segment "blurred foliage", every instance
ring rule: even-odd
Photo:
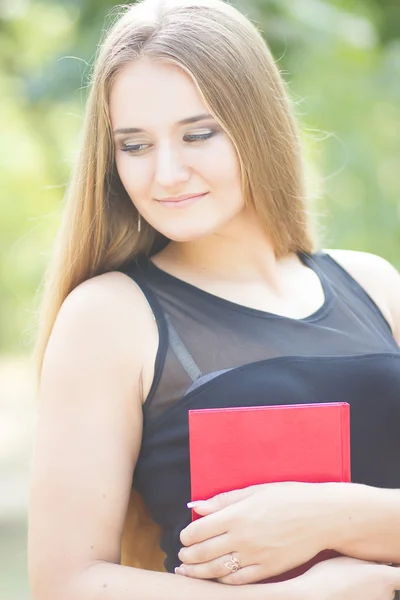
[[[235,4],[265,31],[266,38],[288,84],[301,125],[309,164],[310,194],[319,196],[315,208],[324,232],[324,246],[360,249],[380,254],[400,268],[400,210],[399,187],[400,153],[400,0],[236,0]],[[107,0],[0,0],[0,97],[2,140],[0,151],[1,194],[0,199],[0,351],[23,352],[30,350],[30,329],[38,302],[36,292],[41,281],[59,219],[63,196],[77,146],[89,71],[106,16],[116,4]]]

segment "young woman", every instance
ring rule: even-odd
[[[34,600],[198,600],[251,599],[387,600],[400,585],[400,571],[390,563],[400,563],[400,301],[400,277],[392,266],[379,257],[356,252],[318,250],[312,234],[303,183],[302,155],[295,121],[280,75],[259,32],[241,13],[219,0],[146,1],[126,8],[102,42],[95,65],[83,128],[82,149],[72,176],[54,262],[50,267],[38,346],[40,381],[39,417],[32,473],[29,534],[29,571]],[[236,490],[196,507],[203,518],[191,524],[187,412],[193,408],[339,401],[351,404],[352,483],[309,484],[283,483]],[[303,563],[327,547],[347,556],[325,561],[298,578],[279,583],[260,583],[265,579]]]

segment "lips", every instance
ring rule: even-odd
[[[166,198],[164,199],[160,199],[159,202],[164,203],[177,203],[197,198],[205,195],[207,193],[202,193],[198,194],[194,194],[175,197]]]
[[[171,198],[167,198],[164,200],[158,200],[159,204],[168,209],[182,209],[186,207],[190,206],[199,201],[209,193],[207,193],[192,195],[188,195]]]

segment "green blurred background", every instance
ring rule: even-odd
[[[115,3],[105,0],[0,0],[0,114],[1,124],[0,169],[1,190],[0,197],[0,596],[8,600],[26,600],[30,598],[26,570],[26,517],[30,460],[35,418],[32,366],[29,360],[39,298],[38,291],[59,221],[64,193],[77,147],[87,86],[87,78],[105,18]],[[400,269],[400,0],[237,0],[234,4],[260,25],[287,82],[301,126],[309,167],[310,196],[315,197],[312,208],[318,216],[324,247],[338,247],[369,251],[382,255]]]

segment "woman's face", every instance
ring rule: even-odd
[[[229,138],[211,116],[207,116],[208,111],[192,79],[180,68],[171,64],[151,62],[147,58],[127,65],[118,75],[111,90],[110,102],[111,120],[115,138],[116,164],[120,178],[132,201],[145,221],[167,237],[176,241],[189,241],[219,231],[244,210],[244,201],[241,189],[240,169],[236,150]],[[187,200],[175,201],[181,196],[203,195]]]

